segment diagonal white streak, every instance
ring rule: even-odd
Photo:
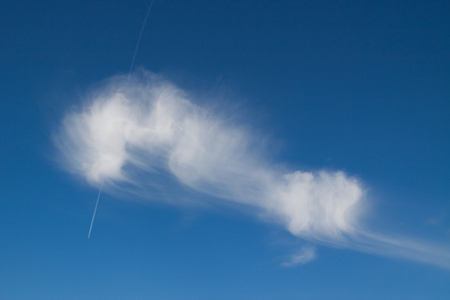
[[[96,202],[96,203],[93,214],[90,226],[88,236],[88,240],[90,237],[94,221],[96,214],[97,209],[99,202],[99,201],[101,194],[104,181],[103,180],[100,186],[98,196]]]
[[[155,1],[156,0],[152,0],[147,10],[147,12],[142,25],[141,28],[136,45],[132,59],[129,70],[128,78],[129,78],[134,66],[135,61],[138,51],[141,41],[144,30],[147,22],[153,5]]]
[[[135,49],[133,55],[129,70],[128,78],[128,80],[130,76],[134,66],[134,64],[136,57],[140,44],[145,27],[151,11],[153,5],[155,1],[156,0],[152,0],[147,10],[138,38]],[[89,240],[90,236],[92,230],[93,224],[95,217],[99,201],[100,198],[103,185],[103,180],[102,182],[99,191],[94,211],[92,218],[88,235]]]

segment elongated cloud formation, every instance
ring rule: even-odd
[[[341,172],[320,171],[316,172],[286,171],[279,167],[271,165],[258,150],[259,144],[249,131],[228,121],[209,110],[199,107],[180,89],[155,75],[143,74],[128,80],[122,77],[115,78],[95,93],[84,108],[67,114],[55,139],[56,144],[62,156],[63,165],[69,170],[85,178],[92,184],[106,183],[125,190],[144,189],[147,184],[143,180],[160,176],[171,177],[183,185],[221,200],[256,208],[267,220],[284,225],[289,232],[298,237],[323,244],[352,247],[364,251],[391,255],[383,248],[401,249],[402,256],[417,260],[413,254],[388,239],[371,237],[360,228],[359,221],[363,213],[364,201],[364,189],[358,180]],[[294,257],[289,264],[305,262],[314,258],[313,247]],[[448,256],[440,260],[450,261]]]

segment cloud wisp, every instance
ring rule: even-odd
[[[303,264],[305,264],[315,259],[316,255],[315,248],[310,245],[302,247],[297,253],[296,253],[292,255],[291,256],[287,261],[282,263],[282,266],[287,267],[291,267]]]
[[[450,268],[450,256],[431,247],[414,248],[411,244],[373,235],[363,230],[361,224],[366,202],[364,187],[359,180],[340,171],[333,172],[327,171],[308,172],[287,170],[271,163],[258,149],[261,145],[250,131],[196,104],[186,92],[160,77],[143,72],[130,78],[116,76],[91,95],[82,109],[74,109],[66,115],[54,139],[64,167],[71,172],[83,177],[90,183],[98,186],[102,184],[127,192],[152,193],[151,189],[169,189],[175,185],[181,185],[205,194],[208,198],[254,208],[265,220],[282,225],[295,236],[314,243],[342,247],[349,247],[361,251],[412,259],[442,266],[442,261]],[[314,247],[306,247],[285,265],[304,263],[315,257]],[[419,259],[421,255],[431,255],[438,254],[436,259]],[[171,198],[168,202],[183,205],[182,201]]]

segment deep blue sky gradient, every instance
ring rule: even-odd
[[[86,239],[97,191],[63,171],[52,160],[54,153],[51,137],[67,109],[80,103],[87,91],[106,78],[127,72],[149,1],[3,1],[0,5],[0,137],[1,170],[0,249],[0,299],[450,299],[450,271],[426,265],[343,250],[319,247],[317,260],[292,269],[279,264],[302,244],[281,228],[263,223],[244,212],[234,212],[230,209],[184,209],[103,195],[91,239]],[[368,189],[373,208],[366,222],[375,230],[450,244],[450,1],[257,1],[186,1],[156,0],[145,30],[135,65],[163,75],[188,91],[202,95],[220,95],[224,106],[237,107],[245,123],[273,139],[273,160],[294,169],[313,170],[321,169],[342,170],[361,179]]]

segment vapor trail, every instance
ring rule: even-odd
[[[94,211],[92,218],[88,235],[88,240],[90,237],[93,225],[94,220],[95,218],[98,205],[102,190],[103,184],[104,182],[102,181],[99,191],[95,206]]]
[[[152,0],[147,10],[147,12],[142,25],[141,28],[136,45],[128,73],[128,80],[129,80],[131,73],[133,69],[135,60],[140,44],[143,33],[149,16],[153,5],[155,1],[156,0]],[[90,236],[97,209],[103,185],[103,180],[102,182],[99,191],[94,211],[90,226],[89,232],[88,234],[88,238],[89,240]]]
[[[132,59],[129,70],[128,77],[129,78],[134,66],[135,59],[138,51],[143,33],[149,16],[153,5],[155,1],[156,0],[152,0],[147,10],[147,12],[143,22],[141,28],[136,45]]]

